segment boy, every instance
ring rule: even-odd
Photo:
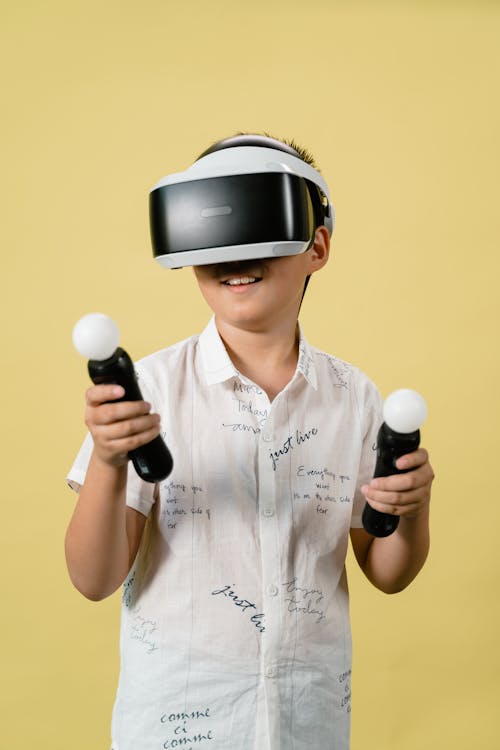
[[[345,561],[349,533],[358,563],[374,586],[388,593],[399,591],[412,581],[425,561],[429,545],[428,512],[433,473],[424,448],[399,459],[397,467],[411,469],[405,474],[371,481],[374,464],[373,446],[381,419],[380,397],[372,383],[357,369],[308,345],[297,320],[307,278],[324,267],[329,257],[329,231],[318,224],[309,250],[297,255],[194,266],[198,286],[215,315],[203,333],[143,359],[136,367],[145,401],[112,403],[124,393],[118,386],[94,386],[87,391],[86,423],[90,433],[68,478],[81,493],[65,539],[68,568],[75,587],[91,600],[103,599],[123,584],[120,681],[113,717],[113,750],[150,750],[197,746],[219,750],[346,750],[349,746],[351,646]],[[173,474],[157,486],[143,483],[128,466],[127,453],[160,434],[160,421],[174,459]],[[378,540],[362,529],[361,514],[366,499],[378,510],[401,516],[394,535]],[[153,402],[159,414],[149,413]]]

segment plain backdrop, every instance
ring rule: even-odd
[[[348,559],[354,644],[352,750],[488,749],[498,748],[499,656],[497,445],[499,361],[499,123],[500,8],[497,2],[336,2],[332,0],[174,3],[167,0],[22,1],[3,5],[1,26],[2,268],[2,433],[1,614],[2,714],[0,747],[10,750],[106,750],[118,667],[119,592],[103,603],[89,603],[71,587],[65,566],[62,540],[76,499],[64,479],[84,436],[83,401],[88,382],[85,362],[71,347],[71,327],[85,312],[103,311],[119,322],[123,344],[135,359],[202,330],[211,315],[199,293],[191,270],[166,271],[153,262],[149,238],[147,203],[149,190],[164,174],[185,169],[211,142],[243,129],[294,138],[313,152],[330,187],[338,216],[329,265],[312,279],[300,316],[309,342],[364,369],[386,395],[397,387],[421,390],[430,407],[421,442],[430,451],[436,475],[432,505],[432,550],[425,569],[405,592],[388,598],[364,580],[350,554]]]

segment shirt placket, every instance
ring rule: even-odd
[[[271,750],[279,749],[279,704],[278,681],[280,665],[278,659],[281,636],[281,606],[279,593],[280,571],[280,550],[276,480],[271,454],[275,438],[276,408],[274,401],[269,414],[260,434],[258,457],[258,499],[262,573],[262,588],[261,593],[265,618],[265,630],[262,634],[261,672],[266,700],[269,746]]]

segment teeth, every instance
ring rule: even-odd
[[[253,277],[240,277],[238,278],[232,278],[223,283],[225,283],[229,285],[241,285],[254,283],[257,279]]]

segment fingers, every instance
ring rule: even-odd
[[[98,452],[101,458],[109,463],[114,464],[128,460],[128,454],[132,451],[145,445],[153,440],[160,432],[160,420],[158,415],[150,415],[151,421],[148,427],[133,433],[121,437],[120,435],[114,438],[110,438],[107,432],[98,433],[93,436],[95,448]]]
[[[102,404],[96,407],[87,407],[86,412],[86,422],[90,430],[91,425],[110,425],[117,422],[141,417],[149,414],[151,409],[151,404],[144,401],[132,401],[130,402],[108,403]]]
[[[99,385],[89,389],[86,394],[86,404],[85,421],[94,441],[94,449],[102,460],[115,466],[125,464],[128,460],[128,453],[146,444],[155,438],[160,432],[160,415],[150,413],[151,405],[145,401],[115,401],[124,395],[124,390],[121,386],[111,385]]]
[[[400,457],[396,462],[396,467],[401,470],[404,469],[412,469],[417,467],[427,462],[429,457],[427,452],[424,448],[420,448],[415,451],[409,454]]]
[[[110,385],[95,385],[89,388],[86,392],[86,402],[88,406],[94,407],[109,401],[112,401],[125,395],[124,387],[114,384]]]
[[[405,512],[422,503],[426,496],[426,492],[421,487],[416,490],[401,492],[390,492],[370,490],[369,486],[364,494],[366,498],[375,509],[385,513],[389,513],[400,514],[400,512]]]
[[[396,474],[386,477],[379,477],[370,481],[370,488],[387,492],[404,492],[416,489],[425,486],[435,477],[432,468],[428,462],[418,466],[418,467],[403,474]]]
[[[135,417],[131,415],[127,418],[109,423],[94,424],[94,437],[102,438],[108,442],[122,440],[158,428],[161,420],[158,414],[149,414]]]
[[[399,459],[396,464],[398,468],[406,468],[411,469],[406,473],[393,475],[386,477],[379,477],[372,480],[369,485],[364,485],[361,489],[367,501],[374,509],[384,513],[409,517],[422,511],[429,503],[432,482],[434,478],[434,473],[428,459],[428,452],[424,449],[420,449]]]

